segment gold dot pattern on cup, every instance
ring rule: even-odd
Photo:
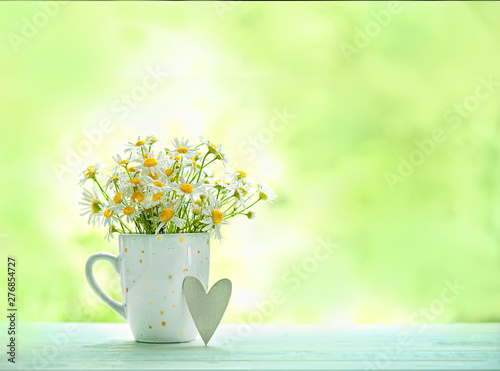
[[[200,253],[199,249],[198,251],[198,255]]]
[[[129,269],[127,269],[127,272],[129,272]]]
[[[172,293],[175,293],[175,290],[173,290]]]
[[[165,299],[166,299],[166,296],[162,297]]]
[[[153,326],[149,325],[149,329],[152,329],[152,327]]]
[[[162,311],[160,311],[160,315],[163,315],[165,313]]]
[[[165,326],[165,322],[163,320],[161,323],[162,326]]]
[[[175,308],[175,305],[172,306]]]
[[[125,248],[124,251],[127,252],[127,248]]]
[[[157,236],[159,237],[156,239],[161,240],[161,236]]]
[[[139,260],[139,263],[142,263],[142,260]]]
[[[153,293],[154,292],[157,290],[153,289]]]
[[[128,288],[126,288],[126,292],[128,292]]]
[[[149,305],[151,305],[151,302],[149,302]]]
[[[149,278],[146,278],[146,281],[149,281]]]
[[[136,297],[139,298],[139,295]]]
[[[144,250],[142,250],[141,253],[144,253]]]
[[[182,329],[180,332],[181,335],[185,333],[184,332]]]
[[[182,242],[185,240],[182,238],[180,238],[179,241]]]
[[[170,279],[172,279],[172,276],[170,275],[167,277]]]
[[[185,274],[189,273],[188,272],[187,268],[186,270],[185,268],[183,272],[185,273],[183,274]]]

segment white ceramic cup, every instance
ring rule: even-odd
[[[104,252],[94,254],[87,260],[85,273],[90,287],[106,304],[128,322],[134,337],[137,341],[157,343],[190,341],[196,338],[197,331],[187,306],[182,288],[184,278],[189,275],[198,278],[207,291],[210,256],[210,244],[209,235],[205,233],[193,233],[189,234],[165,234],[157,235],[123,234],[119,235],[119,254],[115,256]],[[103,292],[96,282],[93,273],[93,264],[99,260],[105,260],[111,263],[121,278],[121,288],[123,303],[119,303]]]

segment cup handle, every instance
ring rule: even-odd
[[[104,260],[110,263],[118,274],[120,273],[120,269],[117,256],[106,253],[100,252],[94,254],[90,256],[86,263],[85,272],[88,283],[96,295],[106,304],[119,315],[124,319],[126,319],[126,316],[124,304],[118,302],[102,291],[102,290],[95,280],[93,273],[93,267],[94,263],[100,260]]]

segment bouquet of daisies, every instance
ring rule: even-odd
[[[164,233],[201,233],[208,232],[222,240],[221,226],[229,223],[228,219],[238,215],[244,215],[251,219],[255,218],[255,212],[248,210],[260,200],[272,202],[277,196],[269,186],[262,182],[252,182],[242,170],[227,171],[220,177],[215,177],[215,172],[207,166],[219,160],[226,167],[228,163],[225,152],[220,144],[216,145],[200,136],[201,143],[196,146],[191,145],[188,140],[175,138],[168,147],[151,135],[128,143],[123,156],[119,155],[113,157],[114,165],[106,172],[101,164],[89,165],[82,173],[80,183],[82,187],[89,181],[93,182],[91,189],[84,188],[82,196],[83,215],[88,215],[88,222],[94,226],[98,224],[108,227],[107,238],[113,237],[113,233],[159,234]]]

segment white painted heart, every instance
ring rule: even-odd
[[[200,281],[196,277],[189,276],[184,279],[183,286],[184,293],[188,307],[194,322],[205,344],[206,345],[212,337],[220,322],[228,305],[232,289],[232,284],[230,280],[226,279],[222,279],[213,285],[207,294]]]

